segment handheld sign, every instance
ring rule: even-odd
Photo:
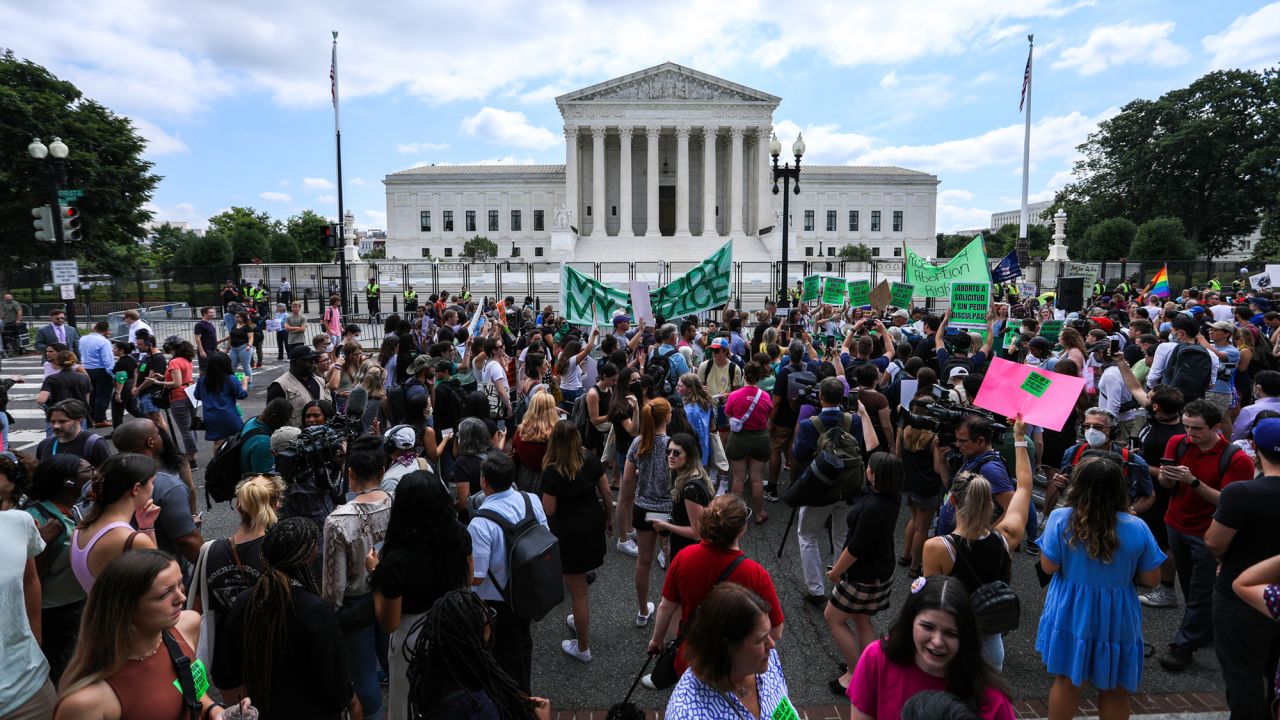
[[[654,326],[654,320],[648,283],[643,281],[630,282],[630,296],[634,317],[637,322],[642,319],[649,326]]]
[[[1064,325],[1065,321],[1061,320],[1050,320],[1042,323],[1039,335],[1052,342],[1057,343],[1060,334]]]
[[[863,307],[871,304],[870,295],[870,283],[867,279],[849,282],[847,287],[849,296],[849,303],[851,307]]]
[[[784,696],[779,701],[770,715],[770,720],[800,720],[798,713],[788,698]]]
[[[808,302],[818,299],[820,294],[821,276],[817,275],[811,275],[803,279],[803,287],[801,301]]]
[[[887,280],[882,280],[870,294],[870,303],[877,312],[883,312],[886,307],[891,303],[891,291]]]
[[[910,308],[913,301],[914,285],[909,283],[892,282],[891,287],[891,295],[890,304],[899,308]]]
[[[1038,398],[1042,398],[1051,386],[1052,381],[1047,377],[1033,370],[1028,374],[1027,378],[1019,388],[1024,390]]]
[[[973,283],[957,282],[951,285],[951,307],[950,324],[960,328],[982,330],[986,328],[987,316],[990,311],[990,297],[991,287],[990,283],[980,282]]]
[[[847,283],[843,278],[827,277],[825,280],[822,302],[827,305],[836,306],[842,306],[845,300]]]
[[[1043,373],[1031,367],[995,357],[992,361],[974,402],[975,406],[1012,419],[1021,413],[1026,424],[1038,425],[1057,431],[1062,429],[1076,404],[1084,385],[1084,378],[1054,373]]]

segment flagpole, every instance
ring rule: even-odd
[[[344,316],[348,314],[348,280],[346,260],[345,221],[343,194],[341,142],[339,114],[337,54],[337,43],[338,31],[332,31],[333,42],[332,46],[331,89],[334,108],[336,157],[338,222],[341,309]]]
[[[1029,158],[1031,123],[1032,59],[1034,44],[1034,35],[1028,34],[1029,49],[1027,64],[1024,76],[1024,91],[1025,113],[1022,187],[1019,238],[1016,246],[1019,263],[1025,266],[1029,259],[1028,226],[1029,217],[1028,202],[1029,174]]]

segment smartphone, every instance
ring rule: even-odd
[[[1120,353],[1120,344],[1118,338],[1110,338],[1110,354],[1114,356],[1115,355]]]
[[[452,436],[454,432],[452,428],[446,428],[441,431],[441,435],[442,439]]]
[[[803,325],[799,324],[789,324],[788,327],[788,332],[791,337],[797,337],[803,334]]]
[[[381,556],[381,552],[384,545],[385,541],[381,541],[376,543],[372,546],[372,550]]]
[[[656,521],[669,522],[671,518],[670,514],[661,512],[646,512],[644,516],[644,520],[651,523]]]

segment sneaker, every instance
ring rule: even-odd
[[[588,585],[593,584],[597,578],[597,572],[593,570],[586,573],[586,581]]]
[[[654,683],[651,674],[646,674],[641,678],[640,684],[647,689],[654,690],[658,689]]]
[[[828,601],[827,596],[823,594],[814,595],[806,593],[803,598],[805,603],[817,608],[824,609]]]
[[[566,623],[569,629],[576,634],[576,626],[574,620],[574,614],[567,614]]]
[[[590,650],[580,650],[576,639],[566,639],[561,642],[562,651],[567,655],[583,663],[590,662],[592,658]]]
[[[766,488],[763,493],[763,499],[768,502],[775,503],[779,501],[779,499],[776,493],[776,489],[772,488]]]
[[[629,540],[634,541],[637,539],[637,531],[633,528],[628,532],[628,536]]]
[[[1170,644],[1167,651],[1158,660],[1160,665],[1167,671],[1177,673],[1184,671],[1192,661],[1193,653],[1174,644]]]
[[[1155,608],[1177,608],[1179,605],[1175,591],[1171,588],[1161,584],[1144,593],[1139,595],[1139,599],[1142,604],[1148,607]]]
[[[655,607],[653,602],[647,602],[647,612],[643,614],[637,613],[634,623],[636,627],[646,627],[648,624],[654,612]]]
[[[632,539],[628,539],[625,541],[619,540],[616,544],[616,549],[622,553],[634,557],[638,557],[638,548],[635,541]]]
[[[1035,556],[1039,556],[1041,551],[1037,541],[1028,539],[1025,544],[1025,551],[1028,555]]]
[[[659,550],[657,557],[657,561],[661,569],[665,569],[667,566],[667,560],[665,550]]]

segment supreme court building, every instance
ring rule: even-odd
[[[735,261],[775,261],[781,258],[782,197],[772,193],[769,141],[779,97],[671,63],[666,63],[557,97],[566,143],[564,165],[491,165],[415,167],[386,176],[388,259],[456,258],[467,240],[480,234],[498,245],[498,259],[562,261],[699,261],[733,237]],[[843,245],[865,243],[878,258],[900,257],[904,243],[921,256],[935,256],[936,175],[890,166],[810,165],[802,162],[801,193],[790,197],[789,251],[791,260],[837,255]],[[790,138],[783,138],[782,161],[793,161]]]

